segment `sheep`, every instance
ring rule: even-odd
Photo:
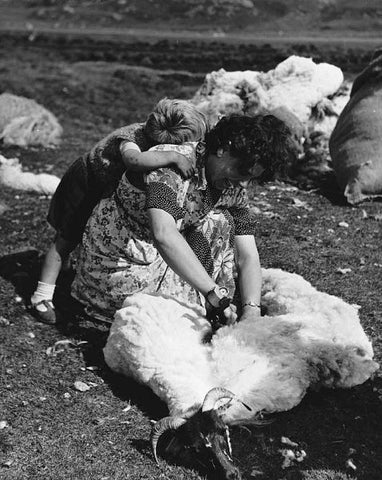
[[[378,364],[373,361],[373,348],[360,324],[357,308],[334,296],[318,291],[299,275],[276,269],[263,269],[262,304],[268,314],[254,321],[249,320],[219,329],[209,343],[204,341],[212,331],[201,306],[188,304],[166,295],[139,293],[127,298],[122,308],[116,313],[104,351],[106,363],[113,370],[147,385],[168,405],[169,417],[161,420],[154,426],[152,437],[155,458],[158,438],[167,429],[186,429],[189,424],[194,425],[204,413],[213,424],[216,416],[227,426],[259,423],[263,415],[289,410],[299,403],[309,388],[349,388],[364,382],[377,370]],[[225,478],[241,479],[232,462],[228,437],[215,448],[211,448],[210,436],[200,435],[223,470]],[[215,426],[222,432],[221,424]]]

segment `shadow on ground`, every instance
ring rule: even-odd
[[[84,341],[88,342],[82,349],[86,365],[96,366],[101,377],[108,384],[115,395],[124,400],[129,400],[136,404],[143,413],[153,418],[159,418],[167,414],[167,408],[149,388],[139,384],[135,381],[114,373],[108,368],[105,362],[102,350],[106,342],[110,325],[100,322],[96,322],[87,316],[80,304],[73,299],[70,294],[70,287],[75,273],[71,271],[61,273],[58,279],[54,299],[57,315],[57,323],[55,327],[60,333],[79,341]],[[25,305],[29,304],[30,298],[37,284],[43,258],[39,251],[32,249],[13,253],[0,258],[0,275],[14,286],[16,294],[22,298]]]

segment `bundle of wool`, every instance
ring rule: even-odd
[[[227,72],[223,69],[207,74],[202,85],[191,100],[208,118],[212,126],[221,116],[233,113],[243,113],[249,115],[271,113],[285,122],[290,128],[300,146],[301,154],[290,174],[316,181],[317,174],[321,175],[331,170],[328,140],[340,114],[349,99],[350,85],[345,83],[341,69],[327,63],[315,64],[311,58],[291,56],[268,72],[244,71]],[[310,138],[317,138],[318,131],[321,138],[318,146]]]
[[[56,147],[60,143],[63,130],[56,117],[50,112],[42,106],[33,100],[8,93],[4,93],[0,95],[0,138],[5,145],[16,145],[22,147],[33,146]]]
[[[323,99],[327,99],[338,91],[344,79],[341,69],[333,65],[325,63],[315,64],[312,59],[293,55],[282,62],[274,69],[267,72],[245,71],[227,72],[223,69],[207,74],[204,82],[191,101],[207,115],[212,124],[216,123],[219,117],[227,113],[227,104],[234,111],[251,115],[270,111],[282,107],[286,108],[298,118],[303,124],[308,124],[312,117],[312,109],[318,105]]]
[[[22,170],[22,166],[17,158],[8,159],[0,155],[0,184],[7,187],[19,190],[36,192],[45,195],[52,195],[55,191],[60,181],[58,177],[53,175],[44,173],[36,174],[29,172],[25,172]]]
[[[238,402],[232,404],[223,417],[226,424],[251,423],[259,412],[277,412],[291,409],[299,403],[309,388],[330,387],[348,388],[362,383],[368,379],[379,366],[373,361],[372,346],[361,326],[357,308],[336,297],[318,291],[300,276],[275,269],[264,269],[263,274],[262,303],[268,311],[267,315],[258,319],[240,322],[233,326],[221,328],[207,345],[203,341],[210,328],[201,307],[184,303],[170,297],[140,293],[127,298],[123,308],[117,312],[104,351],[106,362],[112,370],[133,378],[149,386],[168,406],[171,415],[180,415],[187,411],[200,407],[207,392],[213,387],[224,387],[238,395],[253,411],[249,411]]]

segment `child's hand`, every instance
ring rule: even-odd
[[[175,153],[174,165],[179,171],[182,177],[186,179],[190,178],[195,173],[196,161],[196,156],[193,155],[191,158],[177,152],[173,152]]]

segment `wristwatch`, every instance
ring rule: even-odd
[[[229,297],[229,293],[228,289],[224,286],[217,286],[208,292],[206,296],[206,301],[215,309],[224,310],[230,305],[231,301]]]

